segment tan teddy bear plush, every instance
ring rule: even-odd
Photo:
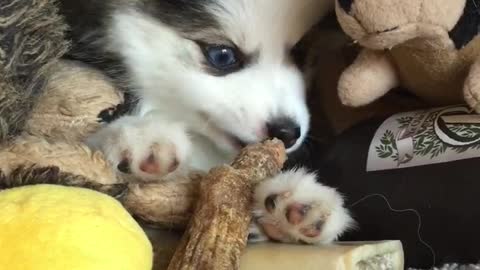
[[[361,123],[373,118],[386,118],[395,113],[421,109],[429,105],[418,98],[400,91],[392,91],[381,98],[365,106],[353,107],[343,105],[339,97],[337,88],[340,77],[346,68],[353,63],[361,49],[357,44],[353,44],[350,38],[340,30],[335,13],[310,31],[300,44],[306,52],[306,60],[302,67],[306,78],[308,93],[308,99],[312,117],[311,127],[312,137],[317,141],[328,141],[329,137],[338,135]]]
[[[346,69],[339,81],[339,96],[343,103],[350,106],[361,106],[372,102],[398,86],[403,86],[417,96],[433,105],[447,105],[466,102],[479,113],[480,85],[477,81],[480,74],[480,63],[478,59],[480,51],[480,40],[477,34],[480,20],[480,2],[473,0],[336,0],[336,14],[343,30],[364,48],[354,63]]]
[[[34,105],[36,104],[38,96],[42,94],[51,65],[67,51],[69,44],[64,37],[66,26],[61,18],[57,14],[57,9],[52,0],[23,0],[21,1],[0,1],[0,135],[0,142],[8,139],[21,133]]]

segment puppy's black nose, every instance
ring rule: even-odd
[[[354,0],[338,0],[340,6],[346,13],[350,13],[352,7],[353,1]]]
[[[301,135],[301,129],[298,124],[295,123],[292,119],[288,118],[282,118],[273,121],[267,124],[268,134],[270,138],[276,138],[282,141],[287,149],[295,145],[295,144]]]

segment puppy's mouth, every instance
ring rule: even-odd
[[[240,150],[247,146],[250,143],[243,140],[239,138],[239,137],[232,134],[224,131],[224,135],[230,143],[232,145],[238,150]]]
[[[244,139],[237,135],[233,132],[222,127],[217,123],[213,121],[209,121],[206,119],[212,119],[208,117],[206,113],[201,113],[202,116],[207,124],[208,127],[206,135],[216,144],[221,148],[225,148],[229,151],[239,151],[245,147],[250,144],[254,143],[256,142],[252,140],[248,140]]]
[[[213,123],[212,122],[209,126],[217,138],[213,138],[213,140],[217,141],[218,144],[219,141],[221,145],[222,141],[228,145],[228,148],[231,148],[236,151],[239,151],[245,147],[254,142],[248,141],[243,139],[231,132],[219,127],[219,126]],[[218,141],[218,137],[222,138]]]

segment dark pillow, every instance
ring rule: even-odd
[[[480,158],[463,159],[441,163],[397,169],[366,172],[367,162],[371,141],[384,120],[365,123],[350,130],[332,141],[325,151],[325,145],[313,145],[309,152],[312,169],[318,170],[322,182],[335,187],[346,196],[347,204],[358,223],[358,229],[343,236],[341,240],[350,241],[381,240],[399,240],[403,242],[406,258],[406,266],[412,267],[427,268],[444,263],[477,263],[480,259]],[[432,112],[434,117],[422,124],[422,128],[438,128],[434,121],[443,121],[437,110]],[[467,150],[465,146],[444,145],[445,148],[461,154]],[[379,148],[373,147],[374,153],[388,156],[388,147],[381,148],[380,141]],[[480,154],[478,142],[467,147],[469,151]],[[468,138],[478,135],[475,125],[468,125],[473,131]],[[432,146],[424,145],[426,155],[432,155]],[[458,125],[454,129],[449,123],[442,122],[443,126],[458,132]],[[451,112],[445,115],[462,115],[462,110],[456,114]],[[430,139],[439,139],[432,135]],[[445,157],[437,153],[440,159]],[[414,139],[419,142],[420,137]],[[416,147],[422,147],[419,143]]]

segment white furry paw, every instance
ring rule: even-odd
[[[190,150],[190,141],[185,130],[182,125],[163,120],[152,115],[148,115],[143,117],[129,116],[121,118],[97,132],[87,139],[87,144],[93,149],[102,151],[114,167],[120,172],[125,174],[132,175],[139,180],[148,181],[158,180],[162,177],[175,171],[186,159]]]
[[[290,243],[326,244],[336,240],[339,236],[353,225],[353,221],[344,205],[344,201],[341,195],[334,189],[323,185],[317,182],[315,174],[308,173],[301,169],[283,173],[262,183],[256,188],[254,196],[254,207],[253,211],[254,221],[258,227],[252,225],[249,238],[250,242],[262,241],[262,233],[270,239],[276,241]]]

